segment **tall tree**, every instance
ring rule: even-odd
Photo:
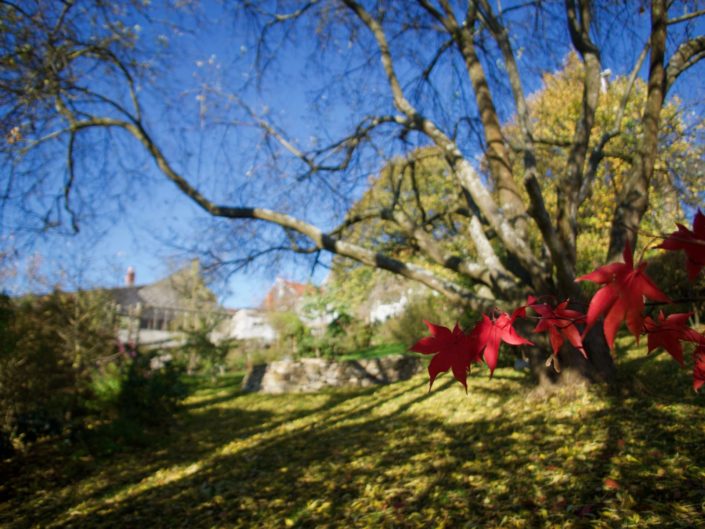
[[[239,233],[255,255],[281,248],[311,255],[324,250],[419,281],[457,303],[479,305],[478,286],[498,300],[514,300],[532,291],[580,299],[575,280],[578,260],[579,210],[592,193],[612,142],[626,134],[630,120],[619,119],[596,140],[596,119],[606,67],[632,78],[640,75],[646,60],[646,94],[637,119],[641,132],[630,147],[631,168],[621,187],[612,215],[608,259],[618,256],[627,240],[633,243],[648,206],[664,105],[679,78],[705,56],[705,35],[699,34],[703,12],[697,3],[667,5],[666,0],[652,0],[647,13],[631,4],[567,0],[563,3],[426,0],[399,2],[346,0],[283,2],[238,2],[233,13],[206,2],[204,8],[96,0],[3,2],[0,95],[5,154],[12,160],[3,171],[6,205],[21,203],[21,211],[45,211],[39,217],[48,226],[66,223],[78,229],[82,202],[99,213],[107,190],[119,195],[126,178],[106,179],[107,171],[97,171],[93,180],[80,175],[96,166],[96,145],[109,145],[113,168],[126,166],[126,159],[151,158],[157,171],[210,216],[237,221],[261,221],[277,229],[260,232],[259,247],[246,230]],[[431,145],[444,157],[445,176],[460,192],[467,215],[463,229],[471,252],[458,256],[434,238],[423,218],[392,214],[382,206],[375,214],[412,236],[434,267],[384,251],[384,247],[352,241],[330,223],[336,218],[306,208],[313,198],[331,212],[334,198],[349,206],[364,187],[364,179],[394,157]],[[540,124],[526,95],[538,85],[538,73],[556,67],[571,49],[577,55],[581,71],[578,108],[560,148],[562,163],[555,170],[555,204],[548,204],[539,156]],[[223,146],[223,162],[236,148],[251,156],[244,169],[211,163],[205,178],[167,123],[179,123],[190,112],[197,128],[184,136],[192,144]],[[267,94],[283,91],[295,67],[302,64],[314,113],[308,120],[275,113]],[[194,57],[179,48],[187,38],[206,39],[207,33],[239,42],[240,57],[227,64],[214,57],[196,62],[197,72],[185,71],[184,60]],[[607,377],[612,368],[607,349],[594,342],[590,357]],[[192,95],[191,104],[165,107],[171,93]],[[511,145],[501,124],[514,114],[517,132]],[[56,173],[56,149],[64,150],[65,173]],[[539,232],[541,245],[531,245],[530,232]],[[227,21],[228,30],[218,32],[213,22]],[[299,56],[305,52],[312,56],[306,65]],[[204,17],[207,25],[197,26],[196,17]],[[523,163],[512,163],[517,152]]]

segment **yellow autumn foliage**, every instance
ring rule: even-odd
[[[422,226],[446,254],[472,260],[476,252],[468,236],[468,218],[461,213],[468,205],[441,152],[436,147],[424,147],[389,162],[370,180],[368,189],[349,211],[347,220],[357,219],[342,230],[342,234],[350,241],[408,262],[422,264],[442,277],[463,281],[452,272],[428,260],[419,249],[417,241],[392,221],[379,218],[382,210],[404,215],[418,226]],[[671,232],[675,222],[684,220],[684,206],[696,206],[702,197],[705,146],[698,138],[705,130],[702,123],[687,124],[681,102],[675,98],[662,107],[660,146],[650,190],[650,207],[643,221],[640,248],[654,241],[651,235]],[[630,171],[641,133],[641,114],[646,95],[646,84],[638,78],[631,88],[621,124],[621,133],[607,144],[604,157],[597,171],[591,194],[580,207],[578,219],[578,273],[585,273],[604,263],[615,202]],[[559,175],[565,170],[570,146],[580,114],[584,72],[582,64],[575,54],[567,56],[562,70],[544,75],[542,88],[529,97],[528,103],[540,182],[549,213],[556,212],[556,187]],[[607,80],[600,97],[590,142],[591,149],[597,145],[603,135],[615,128],[619,109],[628,86],[628,79],[622,75]],[[344,290],[364,294],[376,280],[378,274],[345,259],[334,258],[334,277],[343,278]],[[512,158],[514,176],[522,193],[524,172],[522,156],[516,153]],[[519,143],[517,122],[511,121],[504,126],[504,135],[510,145]],[[544,244],[535,225],[530,234],[532,246],[539,255]],[[495,249],[501,257],[503,249],[496,245]],[[524,195],[524,202],[528,205],[528,196]]]
[[[660,146],[650,187],[650,207],[642,223],[641,246],[651,242],[650,234],[663,234],[673,230],[674,222],[683,220],[683,205],[696,205],[701,198],[705,147],[697,138],[704,131],[702,122],[690,125],[686,123],[680,101],[675,98],[663,106],[661,114]],[[604,263],[615,201],[632,166],[632,162],[642,130],[641,114],[646,95],[646,83],[637,78],[628,97],[621,126],[621,133],[607,144],[604,157],[597,172],[591,195],[580,207],[578,221],[578,273],[586,272]],[[566,168],[569,149],[580,114],[584,72],[582,64],[575,54],[569,54],[566,59],[563,70],[543,75],[543,87],[529,98],[528,104],[536,146],[536,155],[542,188],[549,212],[555,211],[557,177]],[[615,128],[619,109],[628,86],[628,79],[622,75],[611,79],[607,78],[600,96],[590,143],[591,149],[597,145],[603,135]],[[519,136],[517,124],[510,121],[503,130],[510,143]],[[514,173],[520,185],[523,177],[522,156],[516,156],[514,162]],[[540,245],[539,234],[534,233],[534,242]]]

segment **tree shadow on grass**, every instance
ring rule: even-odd
[[[656,403],[635,404],[632,398],[610,398],[606,404],[582,412],[580,403],[555,398],[521,407],[522,399],[500,399],[497,388],[472,387],[470,397],[458,399],[454,382],[449,378],[429,393],[424,390],[426,380],[366,390],[314,395],[306,408],[261,415],[263,410],[244,411],[245,399],[235,399],[232,408],[219,407],[188,414],[182,419],[189,435],[164,443],[158,467],[166,471],[160,480],[136,467],[131,478],[133,486],[123,494],[92,493],[74,500],[90,500],[79,510],[69,500],[55,506],[54,517],[39,514],[12,521],[7,526],[118,527],[134,526],[163,527],[421,527],[449,526],[488,527],[523,523],[527,527],[558,525],[586,526],[595,523],[619,527],[628,515],[640,514],[644,527],[697,526],[704,513],[693,511],[695,494],[704,487],[697,474],[705,465],[705,457],[696,437],[697,426],[674,423],[671,410]],[[495,408],[455,420],[443,413],[444,406],[473,406],[490,398],[497,403]],[[290,395],[268,401],[272,409],[284,408],[298,396]],[[132,462],[135,466],[144,459],[137,456]],[[615,482],[605,487],[607,477]],[[256,408],[257,400],[246,403]]]
[[[184,404],[182,409],[189,410],[195,410],[201,408],[205,408],[226,402],[229,402],[238,397],[246,394],[238,388],[230,388],[229,392],[208,398],[201,399],[197,401]]]
[[[124,447],[121,452],[105,457],[93,456],[74,457],[76,453],[48,443],[45,448],[30,452],[27,457],[19,457],[2,465],[3,484],[0,488],[1,500],[13,503],[0,508],[0,524],[7,523],[9,527],[25,527],[35,525],[46,525],[49,520],[83,502],[102,501],[164,469],[179,465],[186,466],[196,463],[222,445],[258,434],[315,414],[333,421],[341,412],[329,413],[347,399],[372,396],[381,386],[363,389],[322,393],[310,407],[289,412],[278,419],[271,410],[223,409],[215,405],[229,401],[220,397],[206,408],[186,409],[174,423],[164,427],[161,440],[155,443],[155,431],[145,435],[144,441],[152,442],[151,446]],[[297,397],[292,395],[266,396],[277,407],[277,400],[283,406]],[[76,490],[79,483],[94,479],[100,484],[91,487],[87,494]],[[385,401],[379,399],[370,401],[373,405],[357,408],[354,413],[360,414]],[[392,393],[389,400],[415,388],[404,388]],[[239,392],[232,396],[230,403],[240,396]],[[95,436],[105,435],[99,431]]]
[[[153,527],[189,526],[279,527],[285,525],[304,527],[371,527],[428,527],[440,518],[449,523],[494,526],[513,514],[532,527],[577,517],[566,508],[592,506],[597,515],[607,496],[600,486],[604,470],[585,460],[552,457],[563,445],[552,436],[552,428],[574,424],[566,421],[554,421],[550,428],[541,419],[524,422],[521,427],[534,433],[533,450],[527,450],[524,442],[513,438],[518,425],[514,421],[486,420],[451,427],[440,421],[415,419],[402,411],[387,417],[350,424],[335,423],[279,436],[231,455],[218,456],[195,473],[171,483],[144,491],[115,504],[104,504],[89,514],[75,520],[76,526],[103,526],[145,523]],[[563,474],[582,478],[570,488],[552,480],[550,467],[562,465]]]
[[[12,502],[14,508],[7,514],[8,506],[0,504],[0,526],[17,527],[44,526],[59,513],[88,500],[98,500],[111,497],[121,490],[141,481],[163,468],[192,461],[196,461],[212,450],[213,445],[206,436],[202,439],[189,435],[181,438],[178,447],[174,444],[174,436],[178,434],[178,425],[162,428],[161,443],[156,432],[145,433],[141,443],[152,443],[151,446],[121,446],[119,453],[91,455],[83,448],[72,450],[65,446],[46,445],[34,447],[28,454],[6,462],[0,468],[3,478],[0,493],[3,502]],[[237,415],[237,421],[230,421],[229,426],[232,435],[255,424],[265,423],[272,415],[265,412],[250,412],[241,410]],[[88,492],[79,491],[80,482],[97,478]],[[95,432],[93,436],[103,436],[106,432]],[[111,429],[115,425],[105,425]],[[97,442],[94,437],[90,442]]]

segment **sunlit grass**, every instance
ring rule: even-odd
[[[404,354],[408,352],[408,347],[403,344],[397,343],[388,343],[369,347],[349,354],[341,355],[335,359],[343,361],[350,360],[357,360],[378,358],[394,354]]]
[[[705,396],[692,393],[689,374],[664,355],[643,360],[643,349],[636,354],[632,342],[622,341],[620,379],[616,388],[561,388],[551,392],[537,392],[525,374],[509,369],[498,369],[491,381],[485,369],[471,375],[468,394],[446,374],[439,378],[430,394],[425,375],[400,383],[363,390],[272,396],[239,393],[237,376],[211,384],[203,379],[173,426],[149,446],[105,456],[91,456],[89,446],[40,447],[23,460],[1,467],[8,477],[0,490],[0,525],[4,527],[490,527],[705,527]]]

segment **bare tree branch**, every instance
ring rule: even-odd
[[[642,115],[643,135],[633,167],[624,184],[613,214],[607,260],[618,260],[627,242],[634,248],[639,224],[648,206],[649,185],[653,174],[658,146],[658,134],[661,114],[666,92],[666,80],[665,57],[667,30],[666,18],[667,12],[664,0],[653,0],[651,8],[650,57],[647,97]]]
[[[447,254],[433,238],[430,234],[417,225],[405,214],[398,212],[393,212],[392,218],[405,232],[415,239],[421,249],[431,260],[444,267],[454,271],[474,280],[479,281],[489,286],[491,285],[492,272],[486,267],[477,263],[470,262],[457,256]],[[506,283],[503,287],[507,288]],[[502,271],[501,267],[498,271]]]
[[[585,163],[591,134],[593,128],[600,90],[600,52],[590,37],[591,21],[591,4],[589,0],[565,0],[566,11],[569,31],[573,45],[582,57],[585,71],[581,109],[581,113],[576,125],[573,140],[573,145],[569,152],[566,167],[557,187],[557,230],[571,269],[571,275],[575,276],[575,268],[577,261],[577,217],[579,202],[579,195],[583,180]]]
[[[650,47],[650,43],[648,41],[644,46],[628,78],[627,84],[616,114],[614,126],[611,130],[604,133],[598,143],[592,150],[588,162],[588,166],[580,190],[578,200],[580,205],[589,197],[600,163],[606,155],[604,149],[611,140],[620,134],[622,124],[628,101],[631,96],[632,90],[639,73]]]
[[[468,192],[500,237],[502,241],[539,283],[535,287],[545,286],[545,269],[533,254],[524,239],[517,232],[512,223],[518,216],[502,212],[472,166],[462,155],[456,144],[429,119],[421,115],[406,98],[397,77],[387,39],[382,26],[359,4],[353,0],[342,0],[368,28],[372,33],[377,43],[383,66],[392,94],[395,106],[408,117],[413,127],[427,135],[437,146],[441,148],[462,185]],[[505,183],[504,189],[519,197],[519,193],[513,193],[510,187],[514,185],[513,181]]]
[[[71,131],[69,138],[67,149],[67,165],[68,177],[64,186],[64,207],[71,219],[71,225],[74,233],[79,233],[79,227],[77,221],[77,216],[71,206],[70,199],[70,194],[76,179],[75,169],[74,154],[76,131]]]
[[[387,270],[422,283],[434,290],[459,303],[470,304],[475,302],[475,295],[459,286],[438,277],[419,266],[405,263],[387,256],[339,239],[332,235],[321,231],[313,225],[289,215],[264,208],[250,207],[233,207],[216,204],[206,197],[188,182],[185,178],[175,171],[157,145],[151,138],[140,122],[135,123],[109,118],[94,118],[82,121],[76,120],[59,100],[57,105],[70,124],[73,132],[92,127],[116,127],[125,130],[140,142],[148,151],[163,174],[197,205],[212,216],[233,219],[252,219],[266,221],[301,234],[310,239],[317,249],[326,250],[339,255],[353,259],[367,265]]]
[[[705,36],[702,35],[681,44],[671,57],[666,68],[665,92],[667,93],[681,74],[705,57]]]
[[[667,22],[668,25],[672,25],[684,22],[701,16],[705,15],[705,9],[699,10],[683,15],[679,17],[668,19]]]

